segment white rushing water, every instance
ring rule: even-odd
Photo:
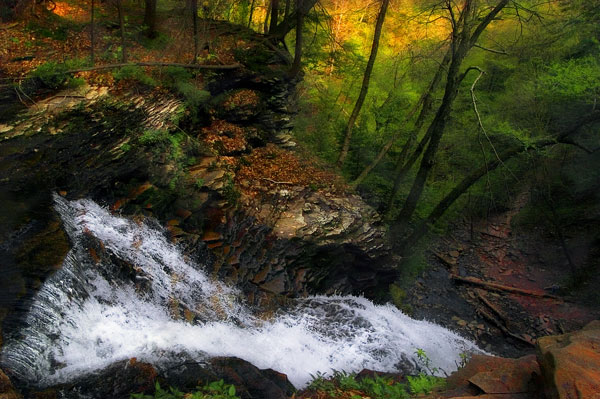
[[[67,201],[56,196],[56,208],[74,245],[61,269],[46,281],[34,299],[20,337],[13,338],[4,346],[0,362],[22,380],[40,386],[67,381],[87,372],[98,370],[116,361],[135,357],[139,360],[159,363],[176,353],[185,353],[190,357],[235,356],[246,360],[261,368],[271,368],[286,374],[297,388],[305,386],[314,374],[340,370],[354,372],[367,368],[383,371],[395,371],[404,358],[415,360],[415,350],[424,349],[434,366],[449,372],[454,370],[462,352],[478,350],[473,343],[438,325],[412,319],[391,305],[376,305],[364,298],[347,296],[324,297],[320,296],[297,300],[296,305],[266,321],[260,319],[242,302],[236,289],[208,277],[200,266],[184,257],[178,247],[168,242],[161,228],[115,216],[90,200]],[[196,317],[193,323],[174,316],[174,309],[189,309]],[[99,260],[88,248],[91,240],[101,246],[108,255]]]

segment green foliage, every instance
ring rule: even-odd
[[[69,33],[75,31],[80,31],[83,25],[77,24],[72,21],[59,16],[53,13],[48,13],[42,18],[30,18],[26,24],[25,29],[35,36],[61,41],[66,41],[69,36]]]
[[[194,80],[195,75],[188,69],[179,67],[173,67],[172,66],[164,69],[162,73],[162,79],[164,84],[172,89],[184,98],[186,108],[189,110],[193,120],[197,117],[198,112],[202,111],[208,104],[211,98],[210,92],[200,89],[197,85]],[[181,118],[182,113],[178,112],[176,117]]]
[[[197,189],[201,189],[203,188],[205,183],[204,179],[200,178],[197,178],[195,182],[195,186]]]
[[[176,83],[182,81],[187,81],[193,78],[192,72],[188,69],[180,67],[174,66],[168,66],[162,70],[163,75],[165,80],[168,84],[172,86]]]
[[[146,129],[139,138],[141,144],[149,146],[157,144],[163,144],[170,140],[171,134],[166,130]]]
[[[434,389],[443,387],[445,383],[444,379],[439,377],[431,376],[423,374],[419,374],[419,375],[415,377],[409,376],[407,378],[410,390],[412,394],[428,394],[434,390]]]
[[[182,392],[175,388],[171,387],[167,390],[161,388],[160,384],[156,381],[154,395],[147,395],[142,393],[136,394],[131,394],[131,399],[240,399],[236,394],[236,390],[234,386],[230,384],[227,384],[222,380],[212,382],[201,387],[197,387],[196,391],[187,393]]]
[[[203,90],[199,89],[193,82],[179,81],[174,84],[177,92],[183,96],[187,105],[189,109],[194,110],[198,110],[202,106],[208,103],[211,96],[210,92]]]
[[[169,36],[159,32],[156,37],[150,38],[146,35],[139,35],[139,41],[143,47],[149,50],[161,50],[165,48],[173,40]]]
[[[245,65],[251,70],[258,71],[262,73],[269,74],[273,72],[268,68],[269,61],[272,59],[272,54],[265,50],[266,47],[262,46],[254,46],[249,49],[234,48],[233,53],[236,60],[240,63]]]
[[[331,395],[335,391],[336,387],[335,383],[327,378],[323,373],[317,372],[316,376],[311,374],[312,379],[307,388],[312,389],[326,392]]]
[[[390,284],[389,289],[390,294],[392,299],[392,302],[395,306],[406,314],[410,315],[413,311],[412,305],[405,303],[407,292],[395,284]]]
[[[76,87],[83,84],[84,80],[80,78],[75,78],[66,71],[80,69],[86,64],[82,59],[69,59],[71,60],[66,60],[62,63],[51,61],[42,64],[32,71],[30,75],[32,77],[38,78],[46,87],[53,89],[59,89],[65,87]]]
[[[328,379],[322,372],[312,376],[312,380],[307,389],[325,392],[329,396],[333,397],[342,396],[342,392],[351,390],[362,391],[374,399],[408,399],[410,396],[408,392],[417,395],[430,393],[435,389],[443,387],[445,382],[443,378],[431,376],[422,373],[417,376],[407,378],[408,384],[396,383],[392,379],[378,376],[356,379],[356,374],[337,371],[334,371],[333,376]],[[426,356],[422,351],[422,355]]]
[[[418,248],[409,255],[402,259],[400,267],[400,272],[396,284],[398,285],[398,289],[406,288],[412,285],[415,279],[426,269],[428,265],[424,249],[427,243],[421,242]],[[396,295],[400,295],[400,292],[396,292]],[[402,298],[399,298],[402,305]],[[392,292],[389,293],[393,295]]]
[[[224,197],[230,205],[234,206],[237,204],[241,194],[235,185],[233,178],[229,173],[226,177],[227,178],[226,182],[223,188],[223,195]]]
[[[364,378],[360,380],[360,389],[364,391],[376,399],[408,399],[409,395],[404,384],[395,383],[389,378],[380,377],[376,375],[374,378]]]
[[[157,81],[146,73],[144,69],[138,66],[126,66],[121,68],[112,73],[114,77],[117,81],[124,80],[135,80],[145,85],[150,86],[157,86]]]

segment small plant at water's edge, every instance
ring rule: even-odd
[[[422,373],[415,377],[409,376],[407,378],[409,387],[412,394],[427,394],[433,391],[434,389],[443,387],[445,383],[444,379],[440,377],[432,376]]]
[[[196,391],[185,393],[180,391],[176,388],[162,389],[158,381],[155,385],[155,391],[153,395],[147,395],[142,393],[136,394],[131,394],[131,399],[240,399],[236,394],[236,390],[234,386],[230,384],[226,384],[223,380],[218,380],[207,384],[201,387],[197,387]]]
[[[389,378],[380,377],[376,375],[374,378],[368,377],[357,379],[355,374],[335,371],[333,377],[327,379],[323,374],[319,373],[314,377],[307,389],[318,392],[320,398],[324,393],[326,398],[354,398],[359,399],[367,395],[373,399],[410,399],[405,384],[398,383]]]
[[[372,377],[357,378],[356,374],[342,371],[334,371],[332,377],[328,377],[322,373],[318,373],[312,376],[312,380],[307,389],[318,393],[319,397],[328,398],[346,398],[359,399],[367,396],[373,399],[408,399],[417,395],[429,394],[436,389],[443,388],[445,384],[445,379],[434,375],[430,375],[423,372],[416,376],[407,376],[405,383],[395,381],[391,378],[381,377],[376,374]],[[415,352],[423,368],[430,374],[435,374],[439,372],[438,368],[432,367],[431,361],[424,350],[418,348]]]

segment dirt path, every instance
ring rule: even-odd
[[[561,286],[570,276],[570,268],[561,246],[542,238],[541,232],[527,233],[513,230],[510,223],[528,201],[528,197],[525,192],[517,198],[512,209],[470,225],[464,224],[455,229],[452,236],[441,239],[432,249],[428,257],[430,269],[426,271],[408,295],[415,316],[433,320],[478,341],[485,350],[507,356],[517,356],[532,351],[537,337],[562,333],[580,328],[590,321],[600,317],[600,307],[592,308],[577,302],[576,298],[544,298],[495,290],[467,283],[456,283],[450,276],[474,277],[483,281],[540,293],[557,294],[561,293]]]

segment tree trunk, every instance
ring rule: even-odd
[[[295,28],[297,22],[296,11],[294,11],[281,21],[274,29],[269,32],[269,36],[273,39],[278,40],[283,40],[288,33]],[[305,17],[314,6],[317,2],[317,0],[303,0],[302,3],[302,12]]]
[[[194,48],[193,63],[197,62],[199,54],[199,48],[198,25],[198,0],[192,0],[191,6],[192,26],[193,32]]]
[[[91,0],[91,14],[90,19],[91,17],[90,30],[90,43],[91,41],[90,49],[90,53],[91,65],[94,66],[95,64],[95,55],[94,51],[95,47],[95,28],[94,24],[95,4],[95,0]]]
[[[251,28],[252,21],[255,5],[255,0],[252,0],[250,7],[248,23],[247,27],[250,28]]]
[[[422,159],[418,172],[405,203],[398,218],[399,225],[403,229],[409,222],[415,210],[424,188],[429,174],[434,164],[436,153],[445,130],[447,119],[450,114],[452,105],[458,94],[459,87],[466,74],[459,74],[461,65],[468,53],[485,29],[504,7],[508,4],[509,0],[501,0],[481,21],[471,35],[471,26],[478,18],[478,10],[472,1],[467,1],[457,21],[452,16],[454,26],[451,45],[452,59],[448,70],[444,95],[442,102],[433,120],[428,129],[427,134],[431,137]]]
[[[572,144],[568,138],[579,131],[584,126],[600,121],[600,112],[594,112],[583,119],[569,130],[564,132],[553,138],[547,138],[541,139],[528,146],[521,146],[508,149],[500,152],[496,158],[490,162],[473,171],[468,175],[444,197],[424,220],[420,222],[409,237],[401,242],[399,246],[399,250],[406,255],[425,234],[429,231],[429,227],[435,223],[457,199],[482,177],[491,172],[510,159],[519,154],[559,143]]]
[[[340,154],[336,162],[336,167],[341,167],[343,164],[348,154],[354,125],[355,124],[365,99],[368,92],[371,74],[373,69],[379,46],[379,42],[386,13],[389,4],[389,0],[382,0],[381,6],[377,20],[375,30],[370,56],[363,76],[363,81],[359,95],[349,119],[344,136],[344,140]]]
[[[118,13],[120,31],[121,41],[121,63],[127,63],[127,54],[125,36],[124,16],[123,13],[122,0],[116,0],[116,2]]]
[[[264,22],[263,31],[265,35],[269,32],[269,18],[271,11],[272,2],[269,1],[267,6],[265,3],[266,11],[265,18]]]
[[[145,10],[144,19],[143,23],[148,27],[146,32],[146,36],[150,38],[155,38],[158,36],[157,27],[157,17],[156,13],[157,9],[157,0],[145,0]]]
[[[304,15],[302,12],[302,6],[303,0],[296,0],[296,15],[297,19],[296,26],[296,40],[295,47],[294,60],[291,68],[288,74],[290,79],[294,79],[299,73],[301,69],[301,63],[303,40],[303,23]]]
[[[288,17],[290,13],[291,6],[292,0],[286,0],[285,5],[284,15],[284,19],[288,18]]]
[[[271,7],[270,5],[271,12],[271,16],[269,28],[269,33],[271,30],[275,30],[278,23],[279,11],[279,0],[271,0]]]
[[[447,51],[432,80],[427,90],[405,120],[408,121],[421,105],[421,111],[418,116],[412,133],[400,154],[396,169],[394,187],[389,201],[388,199],[388,210],[390,209],[404,174],[400,172],[405,169],[409,170],[418,157],[412,157],[413,161],[408,168],[405,168],[404,161],[406,157],[421,129],[424,121],[431,111],[433,102],[433,94],[441,81],[441,79],[451,57],[451,52]],[[383,147],[371,164],[366,167],[351,185],[357,187],[379,163],[387,153],[399,137],[399,134],[394,134]]]

